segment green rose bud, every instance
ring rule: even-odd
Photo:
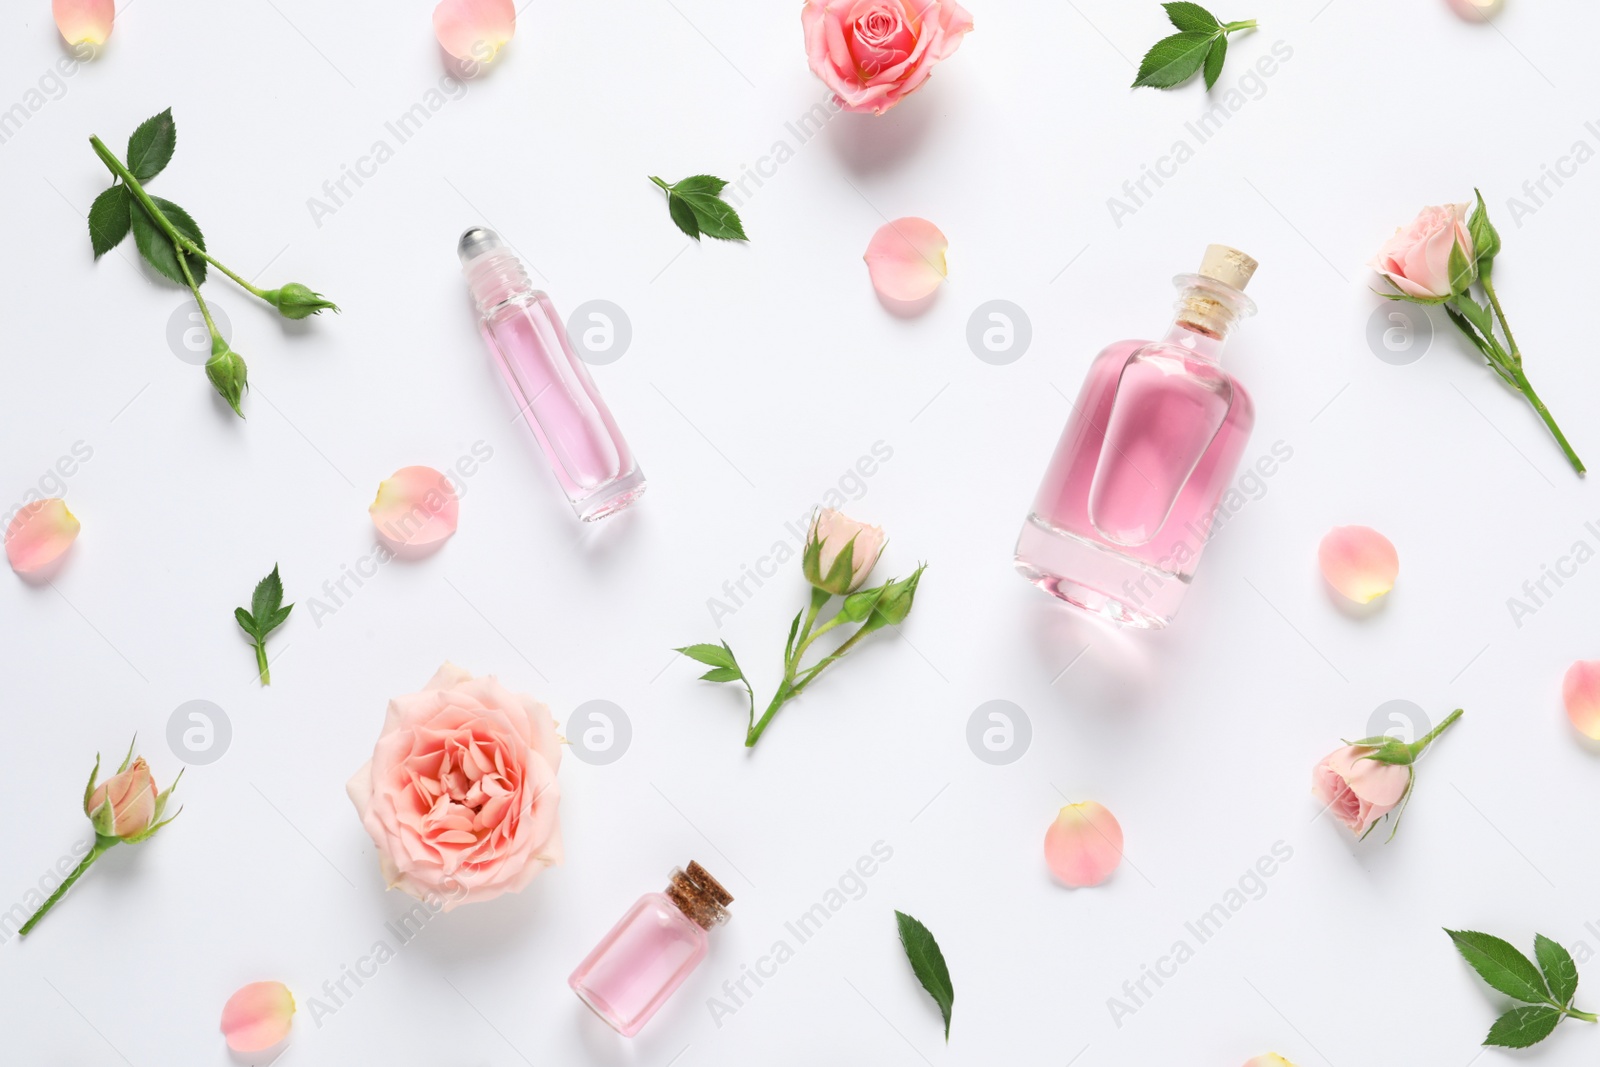
[[[882,594],[877,600],[870,616],[863,625],[863,632],[871,632],[888,625],[898,625],[909,615],[920,578],[926,567],[924,563],[912,575],[905,579],[892,580],[884,586]]]
[[[226,342],[218,335],[213,335],[213,355],[205,366],[206,373],[214,388],[229,404],[236,414],[243,418],[240,402],[247,383],[247,368],[244,360],[229,348]]]
[[[279,289],[268,291],[262,295],[266,300],[279,310],[281,315],[292,320],[300,320],[328,309],[338,313],[340,309],[333,303],[307,287],[298,283],[291,283]]]

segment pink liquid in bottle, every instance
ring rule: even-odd
[[[1179,314],[1165,338],[1158,342],[1126,341],[1110,345],[1094,360],[1020,536],[1015,556],[1018,569],[1039,587],[1076,606],[1125,624],[1153,628],[1169,624],[1189,584],[1209,535],[1213,515],[1234,474],[1253,425],[1255,408],[1246,390],[1217,363],[1228,329],[1255,308],[1241,290],[1255,268],[1254,261],[1234,250],[1211,245],[1200,274],[1179,276]]]
[[[673,871],[666,893],[647,893],[639,899],[569,976],[569,986],[598,1016],[624,1036],[633,1036],[648,1022],[708,954],[708,929],[726,920],[732,896],[696,862],[686,868]]]
[[[602,518],[630,505],[645,491],[645,478],[586,368],[573,349],[562,322],[547,295],[535,289],[519,261],[494,232],[477,227],[464,233],[458,250],[481,319],[479,328],[528,426],[534,434],[575,512],[587,522]]]

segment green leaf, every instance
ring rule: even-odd
[[[283,591],[277,564],[272,571],[256,585],[252,598],[251,613],[255,618],[264,622],[271,619],[281,606]]]
[[[690,237],[698,241],[700,237],[700,230],[697,218],[692,208],[685,199],[669,193],[668,200],[670,217],[679,228]]]
[[[170,108],[144,122],[130,136],[125,164],[141,184],[147,182],[161,172],[173,156],[176,140],[175,124]]]
[[[95,259],[99,258],[116,247],[129,233],[132,222],[132,197],[125,186],[118,184],[103,191],[92,204],[88,216],[88,222]]]
[[[691,192],[675,194],[688,204],[693,211],[701,233],[712,238],[734,241],[748,241],[740,219],[732,205],[712,194]]]
[[[948,1042],[954,993],[946,962],[934,937],[926,927],[913,917],[896,910],[895,914],[901,942],[915,975],[939,1007],[944,1021],[946,1042]]]
[[[700,193],[712,196],[718,196],[728,183],[720,178],[710,175],[696,175],[680,180],[671,186],[672,191],[680,195],[687,195],[693,193]]]
[[[703,643],[677,648],[676,651],[704,664],[715,667],[737,667],[736,661],[729,647],[724,643],[719,645]]]
[[[258,638],[263,635],[258,633],[258,629],[255,619],[246,609],[240,607],[234,609],[234,616],[239,626],[249,635],[254,638]]]
[[[1181,1],[1162,4],[1170,20],[1179,31],[1211,33],[1220,29],[1222,24],[1211,13],[1196,3]]]
[[[716,667],[706,672],[700,676],[701,680],[713,682],[727,682],[743,680],[742,671],[737,667]]]
[[[1563,1006],[1570,1005],[1575,995],[1579,979],[1577,968],[1570,954],[1562,945],[1542,935],[1536,935],[1535,944],[1537,961],[1555,1001]]]
[[[1489,219],[1487,209],[1480,191],[1475,190],[1477,205],[1468,222],[1468,230],[1473,242],[1475,257],[1481,273],[1487,275],[1490,271],[1494,257],[1498,254],[1502,246],[1500,235]]]
[[[1191,32],[1178,33],[1158,41],[1143,58],[1133,87],[1171,88],[1187,80],[1199,70],[1217,33]]]
[[[1215,40],[1206,56],[1203,69],[1205,86],[1208,91],[1213,88],[1221,74],[1227,53],[1228,41],[1227,36],[1220,36]]]
[[[1506,1012],[1494,1023],[1484,1041],[1483,1045],[1511,1048],[1526,1048],[1543,1040],[1551,1034],[1562,1017],[1556,1008],[1540,1006],[1514,1008]]]
[[[178,251],[166,233],[141,205],[132,211],[132,229],[135,241],[142,256],[159,273],[181,286],[186,286],[187,282],[178,261]],[[194,220],[178,205],[158,197],[151,197],[153,202],[179,232],[193,241],[201,249],[205,248],[204,238]],[[197,286],[204,283],[206,275],[206,264],[204,260],[186,253],[188,265]]]
[[[789,662],[795,642],[802,615],[804,614],[803,610],[796,614],[789,631],[785,649],[784,658],[785,665]]]
[[[278,627],[288,618],[294,605],[290,604],[281,608],[273,614],[266,627],[269,631]]]
[[[1551,999],[1549,990],[1535,965],[1511,944],[1497,937],[1474,931],[1454,931],[1445,929],[1461,955],[1491,987],[1519,1001],[1534,1004],[1548,1003]]]

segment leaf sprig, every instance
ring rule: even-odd
[[[728,183],[717,177],[703,174],[685,178],[675,183],[669,183],[650,175],[650,180],[667,194],[669,213],[673,221],[684,233],[698,241],[702,235],[728,241],[748,241],[737,211],[719,196]]]
[[[265,651],[265,642],[268,635],[289,617],[293,604],[282,605],[283,589],[276,564],[271,573],[256,585],[249,611],[242,607],[235,609],[234,616],[239,626],[253,641],[260,680],[263,686],[271,684],[269,666]]]
[[[1180,32],[1158,41],[1143,58],[1132,87],[1173,88],[1185,82],[1203,68],[1206,88],[1211,89],[1219,78],[1226,58],[1229,33],[1256,28],[1256,20],[1223,23],[1199,4],[1178,0],[1163,4],[1169,19]]]
[[[948,1044],[954,993],[946,961],[934,936],[921,922],[911,916],[897,910],[895,914],[901,943],[916,977],[938,1006],[944,1022],[945,1038]]]
[[[245,360],[230,349],[217,327],[199,287],[207,280],[208,265],[217,269],[250,294],[273,306],[285,319],[298,320],[338,307],[304,285],[295,282],[273,290],[259,289],[210,255],[201,229],[189,213],[171,201],[148,194],[142,186],[162,172],[174,155],[176,144],[175,124],[170,108],[142,123],[130,137],[124,164],[96,135],[89,138],[93,149],[114,176],[114,183],[94,200],[87,217],[95,259],[116,248],[131,232],[140,255],[162,276],[179,285],[187,286],[196,300],[210,334],[212,353],[204,369],[214,388],[242,418],[240,402],[248,381]]]
[[[1600,1020],[1596,1014],[1576,1009],[1573,1004],[1579,978],[1575,963],[1565,947],[1542,935],[1535,935],[1535,951],[1538,967],[1510,943],[1486,933],[1446,930],[1461,955],[1490,986],[1527,1006],[1512,1008],[1500,1016],[1492,1026],[1483,1045],[1523,1049],[1547,1038],[1563,1018],[1569,1017],[1593,1023]]]

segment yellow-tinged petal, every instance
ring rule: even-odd
[[[916,217],[905,217],[886,224],[876,231],[864,256],[875,289],[882,298],[900,303],[914,303],[931,295],[948,276],[946,256],[948,242],[944,234],[931,221]]]
[[[1321,572],[1330,585],[1343,596],[1355,602],[1365,604],[1389,592],[1393,587],[1399,571],[1398,554],[1393,544],[1379,532],[1363,526],[1334,527],[1321,541],[1318,552],[1318,559]]]
[[[381,484],[369,512],[381,538],[399,556],[410,559],[419,558],[438,550],[457,529],[459,506],[458,495],[449,477],[434,469],[423,465],[403,468]]]
[[[224,1006],[221,1022],[221,1027],[229,1048],[236,1052],[255,1052],[270,1048],[288,1036],[296,1006],[290,990],[280,982],[265,981],[248,984],[233,994]]]
[[[1065,885],[1076,888],[1097,886],[1107,880],[1121,863],[1123,851],[1123,833],[1119,823],[1106,807],[1094,802],[1082,802],[1063,807],[1047,831],[1044,844],[1045,858],[1052,873]]]
[[[15,573],[26,575],[41,571],[62,556],[76,539],[80,529],[79,521],[58,497],[29,502],[17,511],[5,533],[5,547],[8,560]]]
[[[450,55],[464,62],[491,62],[516,31],[516,10],[512,0],[441,0],[433,14],[433,25],[438,42]]]
[[[1290,1061],[1275,1053],[1270,1053],[1250,1059],[1243,1067],[1296,1067]]]
[[[75,46],[85,44],[96,46],[104,44],[112,31],[115,13],[114,0],[52,0],[53,16],[59,31],[68,44]]]
[[[1565,675],[1563,685],[1563,697],[1567,714],[1572,724],[1579,732],[1592,739],[1600,740],[1600,661],[1590,661],[1574,662]]]

